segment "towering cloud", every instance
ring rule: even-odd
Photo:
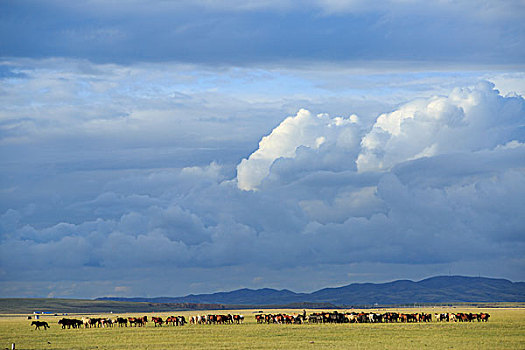
[[[364,132],[357,122],[356,114],[347,119],[339,117],[333,118],[325,114],[315,116],[306,110],[300,110],[296,116],[287,118],[259,143],[258,149],[237,166],[238,188],[245,190],[257,189],[265,179],[271,180],[295,172],[304,176],[315,171],[324,170],[335,172],[347,170],[382,172],[387,171],[398,164],[416,159],[441,155],[475,152],[485,150],[489,151],[509,145],[519,146],[525,138],[525,131],[522,127],[525,107],[522,97],[516,95],[502,96],[492,83],[482,82],[472,88],[456,88],[447,96],[436,96],[426,99],[419,99],[405,104],[393,111],[379,116],[369,132]]]
[[[437,96],[430,99],[413,101],[392,112],[380,115],[370,132],[362,140],[362,150],[357,160],[358,171],[369,171],[388,169],[397,164],[409,160],[444,154],[492,149],[497,146],[513,141],[522,141],[524,136],[522,125],[525,110],[522,97],[502,97],[492,83],[479,83],[475,88],[457,88],[448,96]]]
[[[238,187],[243,190],[254,190],[269,175],[271,166],[276,160],[296,158],[299,147],[318,151],[322,148],[331,148],[347,149],[355,146],[356,138],[356,126],[358,119],[357,115],[352,115],[348,118],[337,117],[332,119],[327,114],[312,115],[309,111],[301,109],[296,116],[288,117],[267,136],[260,141],[258,149],[247,159],[243,159],[237,168]]]

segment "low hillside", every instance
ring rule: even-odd
[[[227,308],[225,305],[211,304],[177,303],[161,303],[110,301],[112,300],[91,300],[69,299],[39,298],[10,298],[6,299],[0,299],[0,313],[5,314],[31,314],[34,312],[41,312],[54,314],[71,313],[114,313],[137,312],[158,312],[182,310],[221,309]]]

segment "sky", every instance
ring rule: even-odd
[[[398,279],[418,280],[437,275],[487,276],[525,282],[525,2],[518,0],[486,1],[360,0],[223,0],[104,0],[0,0],[0,297],[46,297],[91,298],[106,296],[171,296],[265,287],[303,292],[361,282],[386,282]]]

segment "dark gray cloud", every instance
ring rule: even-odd
[[[206,1],[133,1],[124,3],[99,1],[71,2],[59,1],[10,1],[2,1],[0,20],[0,56],[41,58],[48,57],[84,58],[99,62],[133,63],[139,61],[172,61],[213,64],[231,64],[242,65],[265,62],[276,63],[303,61],[411,61],[440,63],[481,64],[522,64],[525,55],[522,17],[525,10],[521,2],[508,0],[480,7],[477,1],[437,4],[420,1],[410,5],[392,1],[384,1],[371,4],[355,1],[308,1],[304,3],[265,1],[257,2],[229,1],[220,5]]]

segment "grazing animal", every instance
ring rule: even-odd
[[[31,326],[35,325],[35,330],[40,329],[40,327],[44,327],[44,331],[45,330],[48,328],[50,328],[47,322],[43,321],[33,321],[31,324]]]
[[[129,320],[130,327],[134,325],[136,326],[137,324],[137,318],[133,317],[128,317],[128,322]]]
[[[101,327],[102,325],[102,318],[90,318],[89,321],[90,328],[93,327]]]
[[[83,321],[84,328],[89,328],[90,323],[89,318],[86,318],[82,317],[82,323]]]
[[[116,321],[119,327],[123,327],[123,326],[127,327],[128,321],[128,319],[121,317],[117,317],[117,320]]]
[[[304,314],[299,314],[301,315],[294,316],[294,322],[292,323],[297,324],[303,324],[305,322],[305,318]]]
[[[237,323],[237,324],[242,323],[243,323],[244,319],[244,316],[242,315],[233,315],[233,321]]]
[[[145,317],[128,317],[128,320],[131,327],[133,325],[138,326],[144,326],[144,325],[147,321],[148,323],[147,316],[143,316]]]
[[[168,326],[171,323],[174,327],[177,323],[178,326],[178,321],[177,317],[173,316],[169,316],[171,317],[167,317],[165,322]]]
[[[487,322],[490,316],[488,313],[481,313],[479,318],[477,319],[483,322]]]
[[[162,326],[163,322],[163,319],[160,317],[153,317],[151,318],[154,323],[155,327],[158,326],[156,325]]]
[[[107,327],[105,326],[112,327],[113,327],[113,321],[109,318],[102,318],[100,322],[101,322],[102,327]]]
[[[62,327],[62,329],[65,329],[67,327],[68,329],[73,328],[81,328],[81,327],[84,323],[82,320],[74,319],[63,318],[58,321],[58,322]]]
[[[169,324],[170,323],[175,326],[182,326],[187,323],[185,317],[183,316],[171,316],[166,319],[165,324]]]
[[[180,326],[185,326],[183,325],[187,323],[185,317],[183,316],[178,316],[178,321]]]
[[[207,324],[215,324],[216,322],[216,315],[209,314],[211,315],[207,315]]]

